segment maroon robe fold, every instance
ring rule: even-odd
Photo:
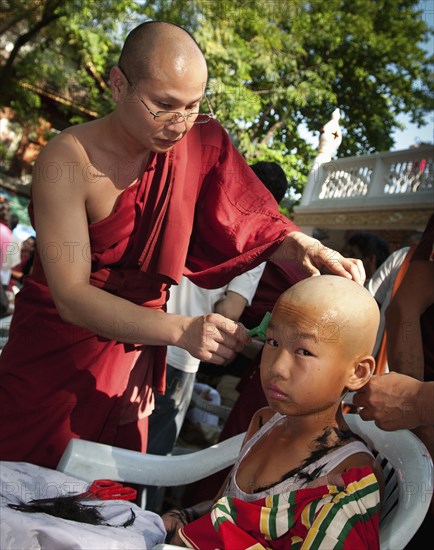
[[[89,226],[91,252],[91,284],[143,306],[155,309],[164,309],[170,284],[177,284],[184,271],[196,283],[209,288],[222,286],[236,275],[259,264],[276,249],[288,233],[299,228],[277,211],[274,199],[232,145],[227,134],[215,120],[205,125],[194,126],[170,153],[152,156],[142,178],[122,193],[114,210],[107,218]],[[62,321],[52,300],[38,255],[36,254],[33,271],[18,294],[8,342],[0,356],[0,459],[30,462],[54,468],[69,440],[74,436],[110,444],[115,442],[119,426],[133,422],[148,414],[153,389],[164,391],[165,367],[165,347],[134,345],[99,337],[93,332]],[[127,447],[138,450],[144,449],[138,436]]]

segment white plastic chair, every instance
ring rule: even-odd
[[[434,476],[433,463],[427,450],[420,440],[409,430],[400,430],[393,432],[385,432],[376,427],[374,422],[364,422],[358,415],[348,414],[346,420],[351,429],[363,437],[376,456],[384,471],[385,483],[385,496],[380,523],[380,542],[381,550],[399,550],[404,548],[415,534],[427,513],[432,496]],[[99,478],[106,478],[126,482],[162,486],[179,486],[194,482],[233,464],[238,455],[244,433],[206,449],[182,456],[154,456],[82,440],[71,440],[56,469],[89,481]],[[168,544],[159,544],[153,550],[170,550],[178,547]]]
[[[433,462],[424,444],[410,430],[399,430],[391,432],[384,431],[376,427],[373,421],[364,421],[356,414],[346,414],[345,419],[351,429],[362,437],[368,446],[376,455],[376,459],[382,466],[385,482],[385,492],[380,521],[380,550],[399,550],[404,549],[416,532],[426,516],[433,493],[434,479],[434,473]]]
[[[73,475],[83,480],[92,481],[99,478],[105,478],[130,483],[165,487],[180,486],[197,481],[234,464],[242,444],[244,434],[240,434],[227,440],[216,444],[208,448],[190,453],[173,456],[166,456],[152,455],[79,439],[72,439],[65,450],[57,466],[57,470]]]

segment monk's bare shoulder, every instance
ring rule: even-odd
[[[92,164],[92,144],[98,141],[94,139],[98,131],[99,121],[91,122],[69,127],[50,140],[40,153],[34,165],[32,187],[37,191],[40,187],[44,188],[49,185],[52,190],[54,184],[63,184],[62,188],[67,188],[70,184],[75,187],[86,184],[88,173]]]
[[[97,148],[98,138],[104,126],[104,122],[102,118],[97,120],[69,127],[65,129],[49,141],[42,151],[38,158],[39,163],[42,162],[52,161],[52,155],[56,156],[60,155],[60,160],[70,161],[71,157],[80,159],[81,162],[88,162],[92,154],[92,148]]]
[[[55,171],[59,177],[64,173],[68,171],[68,167],[77,162],[81,164],[86,160],[86,156],[85,150],[76,136],[74,129],[66,129],[50,140],[40,153],[35,163],[34,176],[38,180],[50,179],[50,171],[53,179]]]

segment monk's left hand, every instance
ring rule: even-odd
[[[296,261],[306,271],[312,276],[320,275],[324,271],[350,279],[362,285],[365,283],[366,275],[362,261],[358,259],[348,258],[343,257],[340,253],[323,245],[320,241],[301,232],[291,232],[283,242],[277,253],[273,254],[276,258]]]

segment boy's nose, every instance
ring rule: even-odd
[[[285,379],[289,378],[290,374],[291,364],[291,360],[289,354],[283,352],[279,353],[270,366],[270,371],[273,375],[278,376]]]

